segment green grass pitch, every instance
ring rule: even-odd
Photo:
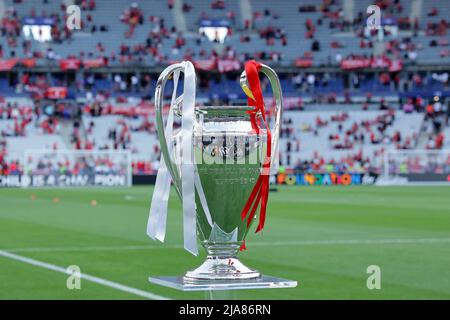
[[[235,292],[235,298],[242,299],[450,299],[450,187],[281,187],[270,195],[266,227],[260,234],[251,233],[247,240],[247,250],[239,254],[243,262],[265,274],[297,280],[300,285],[295,289],[245,290]],[[152,188],[146,187],[116,189],[0,189],[0,250],[65,268],[71,265],[78,265],[83,273],[170,298],[202,299],[207,296],[202,292],[186,293],[148,283],[147,278],[151,275],[181,275],[187,270],[199,265],[205,256],[194,257],[182,249],[182,219],[180,202],[173,191],[169,206],[168,230],[164,244],[151,240],[145,233]],[[67,275],[0,256],[0,299],[140,299],[138,296],[98,284],[82,280],[80,290],[68,290],[66,286]],[[381,269],[381,290],[369,290],[366,285],[368,265],[378,265]]]

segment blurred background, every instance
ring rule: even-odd
[[[204,298],[204,293],[185,293],[147,283],[148,275],[179,275],[199,264],[203,257],[193,257],[182,249],[181,205],[174,192],[170,200],[167,242],[163,245],[145,236],[150,201],[161,154],[155,127],[154,91],[159,74],[172,63],[190,59],[197,69],[197,105],[246,105],[247,99],[238,82],[246,60],[255,59],[273,68],[280,77],[284,100],[280,150],[281,169],[271,182],[279,185],[270,193],[266,229],[256,235],[249,231],[246,250],[240,254],[242,261],[266,274],[297,280],[300,285],[294,289],[240,291],[235,297],[249,299],[450,299],[450,200],[448,186],[450,182],[450,34],[450,0],[155,0],[0,0],[0,299],[65,299]],[[82,280],[82,290],[68,290],[66,268],[73,265],[101,280]],[[366,269],[374,264],[383,271],[382,290],[368,290]],[[269,81],[261,76],[268,118],[273,120],[273,100]],[[173,81],[167,84],[164,113],[168,113]],[[319,187],[310,185],[346,185]]]
[[[448,152],[423,152],[444,149],[450,145],[450,130],[448,126],[450,53],[447,15],[450,11],[450,2],[443,0],[374,0],[278,1],[276,6],[266,0],[218,1],[170,0],[122,1],[86,0],[82,1],[28,0],[2,0],[0,4],[1,31],[0,48],[0,171],[4,185],[33,184],[32,178],[22,182],[4,176],[60,173],[75,174],[92,166],[117,173],[121,161],[130,161],[135,183],[148,183],[151,179],[137,176],[155,174],[158,167],[159,149],[155,133],[153,95],[158,75],[167,64],[183,60],[193,60],[198,74],[198,105],[246,104],[246,100],[237,80],[246,60],[253,59],[266,63],[277,71],[281,79],[285,106],[281,147],[282,175],[295,172],[360,174],[352,180],[371,183],[390,174],[406,177],[409,182],[422,181],[446,183],[450,178]],[[380,28],[367,28],[367,8],[373,4],[380,8]],[[118,160],[110,153],[92,153],[90,160],[83,154],[76,157],[68,150],[127,151],[131,154]],[[80,8],[80,29],[68,28],[66,22],[72,16],[66,11],[71,4]],[[270,86],[265,78],[263,84],[267,106],[272,104]],[[127,173],[126,185],[132,177],[124,166],[122,173]],[[422,150],[403,154],[394,150]],[[39,155],[25,153],[29,149],[40,151]],[[297,176],[296,183],[304,178]]]

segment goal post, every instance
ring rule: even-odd
[[[450,150],[426,150],[419,149],[415,150],[387,150],[384,155],[382,180],[381,178],[378,184],[387,185],[450,185]]]
[[[128,187],[132,185],[132,168],[131,155],[130,151],[124,150],[118,151],[114,150],[24,150],[22,186],[27,187]]]

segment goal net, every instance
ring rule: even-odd
[[[22,177],[22,186],[27,187],[85,187],[89,186],[110,187],[132,186],[132,178],[131,155],[129,151],[107,151],[89,150],[26,150],[24,153],[24,177]]]
[[[385,153],[383,169],[383,179],[380,180],[380,184],[395,185],[421,184],[440,185],[450,185],[450,150],[392,150]]]

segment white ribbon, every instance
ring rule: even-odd
[[[194,66],[189,62],[184,62],[184,86],[182,112],[182,142],[181,147],[182,151],[181,160],[182,202],[183,210],[184,248],[194,255],[198,255],[196,235],[196,220],[194,170],[195,170],[193,158],[193,132],[195,111],[196,80]]]
[[[196,77],[194,68],[191,62],[181,62],[184,69],[184,80],[182,114],[181,143],[181,179],[182,183],[181,190],[182,195],[183,217],[184,248],[194,255],[198,255],[198,251],[196,235],[196,217],[195,190],[197,190],[200,202],[209,224],[213,226],[211,215],[209,210],[204,192],[194,163],[193,146],[193,135],[195,116]],[[147,234],[152,238],[164,242],[166,227],[168,202],[170,191],[170,186],[172,179],[168,170],[165,160],[170,161],[162,156],[161,158],[153,195],[151,205],[147,229]],[[175,104],[176,98],[177,85],[179,77],[179,71],[174,72],[174,89],[167,122],[165,132],[166,141],[169,149],[169,154],[172,154],[173,115],[173,109]]]
[[[172,179],[169,172],[163,155],[161,155],[156,181],[151,203],[147,228],[147,233],[152,239],[156,239],[162,242],[164,242],[166,230],[167,212],[170,189]],[[176,94],[180,72],[179,70],[174,72],[174,86],[165,132],[166,143],[170,154],[172,153],[172,141],[171,141],[173,133],[173,117],[174,119],[173,109],[176,99]]]
[[[277,129],[273,131],[272,136],[273,141],[274,139],[272,146],[272,156],[273,158],[270,169],[270,175],[274,175],[278,174],[279,168],[279,132],[279,128],[275,128]]]

